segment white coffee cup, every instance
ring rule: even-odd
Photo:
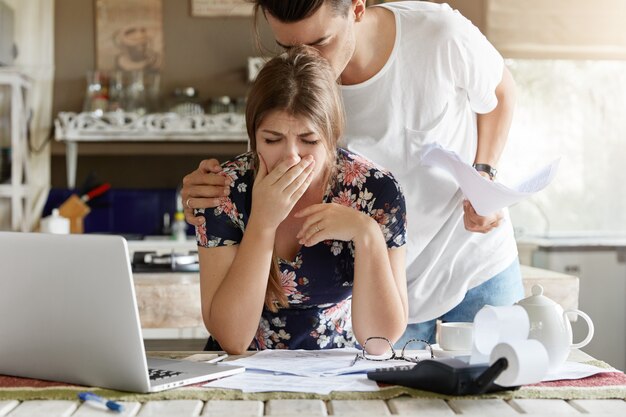
[[[463,322],[447,322],[443,323],[438,323],[438,328],[437,337],[438,343],[441,349],[451,351],[469,351],[472,349],[473,337],[473,323]]]

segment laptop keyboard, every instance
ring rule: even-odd
[[[182,374],[182,372],[165,370],[157,369],[152,369],[148,368],[149,374],[149,379],[153,381],[159,380],[176,376]]]

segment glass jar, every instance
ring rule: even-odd
[[[192,87],[186,87],[182,88],[176,88],[172,95],[172,99],[169,106],[169,111],[173,112],[181,116],[191,116],[204,114],[204,109],[200,103],[197,90]]]
[[[235,104],[232,99],[228,96],[221,96],[219,97],[215,97],[210,99],[209,104],[209,113],[213,114],[233,112],[235,109]]]
[[[87,84],[83,108],[83,112],[89,112],[96,116],[100,117],[108,108],[108,88],[106,74],[101,71],[87,71],[86,78]]]
[[[144,77],[145,85],[148,111],[153,113],[161,110],[160,95],[160,89],[161,79],[159,71],[149,71],[145,73],[145,79]]]
[[[110,75],[109,88],[109,92],[108,111],[119,111],[124,110],[125,101],[124,80],[124,73],[121,71],[115,71]]]
[[[130,73],[130,82],[126,91],[126,99],[125,110],[129,112],[134,112],[140,115],[146,114],[147,110],[147,100],[144,79],[144,71],[134,71]]]

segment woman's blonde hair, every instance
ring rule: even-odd
[[[333,69],[330,65],[315,49],[305,46],[296,46],[267,62],[259,72],[247,97],[246,114],[246,125],[251,148],[256,153],[256,132],[265,117],[273,111],[283,111],[293,116],[306,119],[313,127],[320,137],[328,155],[325,173],[327,183],[333,176],[337,144],[343,133],[345,118],[341,98]],[[277,258],[274,250],[265,301],[266,308],[275,312],[280,307],[288,306],[287,298],[283,290]],[[258,158],[254,167],[258,167]]]

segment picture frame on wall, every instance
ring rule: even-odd
[[[244,0],[190,0],[190,13],[192,17],[249,17],[253,15],[253,4]]]
[[[96,40],[96,69],[103,71],[159,71],[162,65],[163,57],[163,31],[162,0],[95,0]]]

